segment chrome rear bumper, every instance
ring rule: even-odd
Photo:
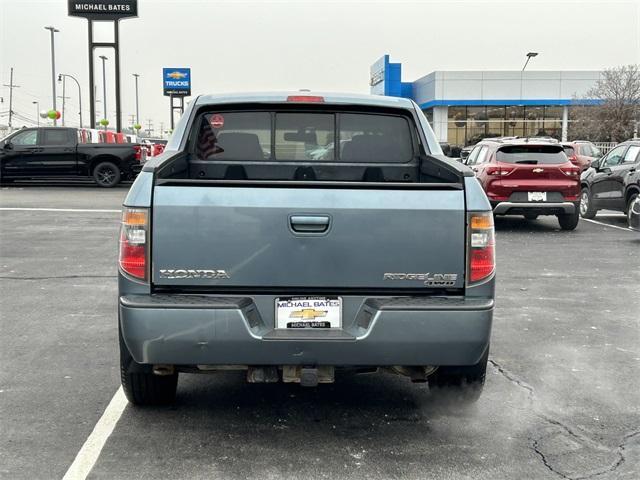
[[[548,212],[551,214],[562,213],[567,214],[571,214],[575,213],[577,206],[574,202],[510,202],[499,202],[494,208],[494,214],[498,215],[515,214],[521,214],[522,211],[540,211],[541,213]]]

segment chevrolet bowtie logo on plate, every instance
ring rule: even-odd
[[[531,171],[534,173],[541,173],[545,170],[542,168],[535,168]]]
[[[185,78],[187,75],[186,73],[177,71],[173,71],[175,72],[168,73],[167,76],[167,77],[178,80],[179,79]]]
[[[289,318],[300,318],[306,320],[314,319],[320,317],[327,317],[327,310],[317,310],[313,308],[305,308],[305,309],[294,311],[290,313]]]

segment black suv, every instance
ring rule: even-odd
[[[640,139],[633,139],[622,143],[616,146],[603,157],[593,162],[591,167],[583,172],[581,178],[581,198],[580,213],[583,218],[591,219],[595,217],[599,209],[617,210],[626,213],[634,200],[640,193]]]

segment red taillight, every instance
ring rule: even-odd
[[[470,282],[477,282],[489,276],[495,268],[494,245],[480,249],[472,249],[470,256]]]
[[[323,103],[325,98],[321,96],[303,95],[294,95],[287,97],[287,102],[291,102],[312,103]]]
[[[122,271],[127,274],[138,279],[146,280],[148,267],[147,257],[148,253],[148,218],[146,209],[135,208],[129,208],[125,207],[123,211],[120,239],[119,254],[119,265]]]
[[[563,167],[559,169],[566,175],[573,178],[577,178],[578,177],[580,173],[580,169],[579,168],[571,167]]]
[[[134,148],[135,155],[135,159],[140,162],[142,159],[141,147],[139,145],[135,145]]]
[[[470,285],[486,279],[495,271],[495,237],[493,217],[492,212],[483,212],[481,213],[469,213],[468,220],[468,284]]]
[[[513,172],[514,168],[512,167],[507,167],[502,166],[498,167],[487,167],[485,171],[486,171],[487,175],[496,176],[504,176],[508,175]]]

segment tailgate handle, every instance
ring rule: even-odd
[[[290,226],[293,231],[299,233],[324,233],[328,231],[330,221],[330,217],[327,215],[291,215],[289,218]]]

